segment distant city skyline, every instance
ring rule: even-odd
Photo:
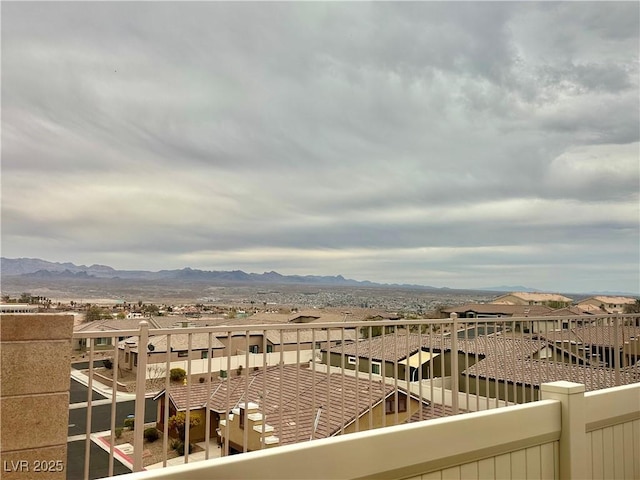
[[[339,275],[356,280],[455,288],[521,285],[555,292],[640,292],[640,19],[638,2],[389,2],[263,2],[3,2],[2,7],[2,256],[155,271],[188,267],[204,270],[276,271],[284,275]]]

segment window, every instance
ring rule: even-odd
[[[374,374],[380,375],[381,373],[381,363],[379,362],[372,361],[371,364],[371,373]]]
[[[96,346],[105,345],[109,345],[110,343],[110,338],[106,337],[98,337],[100,338],[96,338],[96,342],[95,344]]]
[[[129,352],[125,352],[125,362],[128,363],[129,363],[130,358],[128,357],[130,356]]]
[[[177,356],[180,357],[188,357],[188,351],[179,351]]]
[[[385,399],[385,413],[390,414],[395,413],[396,395],[394,394]],[[398,412],[406,412],[407,408],[406,403],[406,397],[402,395],[398,395]]]
[[[137,355],[136,353],[132,353],[133,357],[133,362],[134,366],[137,366],[137,359],[138,361]]]
[[[208,357],[208,352],[207,350],[203,350],[201,353],[201,359],[207,359]]]
[[[356,357],[354,356],[348,356],[347,358],[348,364],[352,365],[356,365],[357,363]]]
[[[273,351],[273,345],[267,345],[267,353],[272,353]]]
[[[241,407],[240,406],[239,425],[240,429],[244,429],[245,421],[245,408]]]
[[[255,354],[259,353],[259,346],[257,345],[250,345],[249,348],[249,352],[253,354]]]

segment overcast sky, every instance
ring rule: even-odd
[[[2,2],[2,255],[150,270],[182,268],[335,275],[364,280],[469,288],[519,284],[545,290],[569,292],[610,291],[640,292],[639,119],[639,3],[588,2],[550,3],[186,3]]]

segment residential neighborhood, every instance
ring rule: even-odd
[[[117,420],[100,432],[68,435],[70,449],[85,441],[98,448],[97,459],[108,453],[112,467],[137,468],[131,458],[135,442],[132,419],[138,414],[140,393],[144,394],[144,456],[139,460],[144,468],[153,469],[187,461],[192,462],[349,434],[541,400],[545,383],[562,380],[583,383],[586,393],[640,382],[640,327],[638,315],[608,310],[637,304],[635,298],[593,297],[581,305],[564,296],[514,293],[497,297],[495,303],[464,304],[443,309],[431,318],[404,318],[396,312],[373,311],[366,309],[263,310],[250,314],[237,306],[217,307],[217,314],[208,314],[197,307],[165,310],[162,315],[134,315],[117,307],[106,317],[90,321],[79,315],[74,316],[69,346],[76,365],[72,371],[72,385],[85,389],[84,398],[71,401],[69,413],[78,423],[90,400],[100,409],[109,404],[118,405]],[[7,304],[4,315],[49,315],[18,304]]]

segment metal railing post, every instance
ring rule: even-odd
[[[84,471],[84,479],[88,480],[90,473],[90,449],[91,445],[92,415],[93,380],[94,372],[94,350],[95,342],[94,338],[88,338],[89,344],[89,362],[87,394],[87,406],[86,429],[85,448]]]
[[[458,356],[458,341],[457,337],[458,325],[458,315],[455,313],[451,313],[450,316],[452,322],[451,345],[451,374],[452,396],[452,409],[454,415],[459,413],[459,380],[458,373],[459,375]]]
[[[613,318],[614,324],[614,346],[611,353],[613,357],[613,363],[615,379],[615,386],[621,386],[620,377],[620,358],[622,354],[623,348],[623,342],[620,341],[621,336],[619,331],[622,318],[617,316]]]
[[[134,472],[142,471],[143,467],[143,439],[145,412],[146,380],[147,351],[149,327],[148,322],[144,320],[139,323],[140,331],[138,341],[138,352],[136,376],[136,392],[134,424],[134,445],[133,458],[134,456],[133,469]]]

